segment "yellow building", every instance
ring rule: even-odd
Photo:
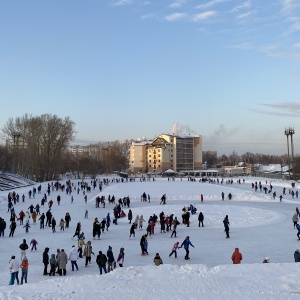
[[[129,171],[132,173],[161,173],[171,169],[176,172],[198,170],[202,168],[202,137],[199,135],[188,135],[166,134],[162,134],[151,141],[135,142],[132,143],[129,150]]]

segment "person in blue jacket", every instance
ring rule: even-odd
[[[298,239],[300,240],[300,224],[297,223],[296,227],[298,231],[297,234]]]
[[[194,246],[191,242],[189,238],[189,236],[187,236],[183,242],[182,241],[181,247],[183,246],[186,252],[185,259],[186,260],[190,259],[189,256],[189,246],[190,244],[193,248]]]

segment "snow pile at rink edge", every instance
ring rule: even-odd
[[[157,299],[255,299],[293,299],[300,295],[299,280],[300,272],[299,265],[294,263],[276,264],[267,264],[221,265],[210,269],[203,265],[191,265],[187,264],[181,267],[173,265],[165,264],[158,267],[153,266],[118,268],[109,274],[103,275],[89,275],[78,277],[57,278],[20,286],[0,287],[0,299],[7,300],[34,299],[91,299],[115,299],[121,296],[124,300]]]

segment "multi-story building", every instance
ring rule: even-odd
[[[139,172],[146,173],[150,172],[153,173],[159,173],[164,172],[170,169],[176,172],[198,170],[202,168],[202,139],[200,135],[187,135],[183,136],[175,134],[162,134],[151,141],[137,142],[133,142],[130,147],[129,162],[129,168],[130,172],[135,173]]]
[[[147,151],[149,146],[151,145],[152,141],[146,140],[148,141],[140,141],[132,142],[130,146],[129,147],[129,169],[131,173],[147,173],[148,171],[147,167],[148,163],[147,162]]]

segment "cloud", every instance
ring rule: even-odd
[[[217,15],[217,12],[215,11],[208,11],[201,13],[197,14],[193,17],[193,21],[198,22],[198,21],[202,21],[215,16]]]
[[[186,13],[182,13],[176,12],[177,13],[173,13],[168,15],[164,17],[164,19],[170,22],[178,21],[179,20],[184,19],[188,16],[187,15]]]
[[[202,4],[201,4],[197,6],[196,5],[196,9],[206,9],[214,6],[221,3],[225,2],[229,2],[232,0],[213,0],[206,3]]]
[[[249,50],[254,49],[254,46],[250,43],[239,43],[241,44],[232,45],[225,47],[227,48],[236,49],[245,50]]]
[[[112,5],[117,6],[131,5],[133,1],[131,0],[119,0],[117,1]]]
[[[158,15],[153,13],[149,13],[151,14],[146,14],[141,16],[140,19],[143,20],[159,19]]]
[[[187,2],[187,0],[178,0],[174,1],[173,3],[171,3],[169,7],[172,8],[179,8],[186,4]]]
[[[259,109],[255,109],[251,108],[247,110],[249,110],[257,113],[282,117],[288,117],[299,118],[300,114],[300,103],[292,102],[284,102],[282,103],[274,104],[270,104],[266,103],[261,105],[267,108],[268,110]]]
[[[281,0],[282,7],[282,11],[285,12],[289,12],[294,10],[299,7],[300,7],[300,3],[299,0]]]
[[[293,45],[293,48],[297,49],[300,48],[300,42],[296,43]]]
[[[243,3],[234,7],[230,12],[237,12],[243,9],[246,9],[251,7],[251,0],[247,0],[249,1],[246,1]]]
[[[255,14],[255,11],[251,11],[241,14],[238,15],[237,14],[236,19],[240,21],[244,21],[250,17],[254,14]]]

